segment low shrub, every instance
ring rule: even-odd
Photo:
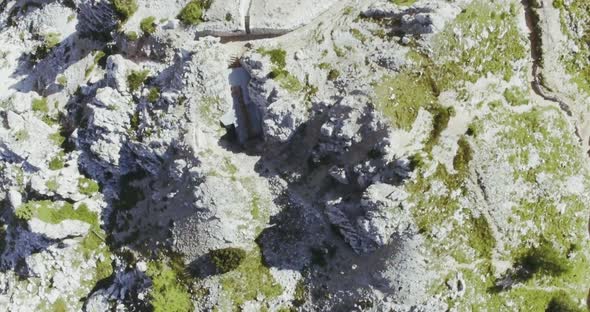
[[[146,70],[142,70],[144,71],[132,71],[127,77],[127,81],[130,91],[133,92],[139,89],[143,84],[147,78],[150,71]]]
[[[160,90],[156,87],[152,87],[154,88],[150,88],[148,96],[147,95],[147,100],[152,103],[157,101],[160,97]]]
[[[138,7],[137,2],[134,0],[111,0],[111,2],[114,8],[116,13],[121,21],[124,22],[126,21],[137,11]]]
[[[59,170],[63,168],[64,168],[64,153],[62,152],[60,152],[50,160],[48,166],[50,170]]]
[[[155,18],[154,16],[150,16],[141,20],[140,24],[140,28],[144,33],[149,35],[150,34],[154,33],[156,29]]]
[[[226,273],[235,269],[239,266],[246,257],[246,253],[243,249],[230,247],[211,251],[210,254],[212,261],[220,273]]]
[[[333,69],[329,71],[328,76],[328,80],[332,81],[338,79],[340,75],[340,72],[338,70],[334,69]]]
[[[99,185],[94,180],[86,178],[79,178],[78,181],[78,186],[80,193],[90,196],[98,192],[99,190]]]
[[[33,209],[32,205],[27,203],[20,206],[16,209],[14,213],[16,218],[26,221],[31,219],[33,215]]]
[[[128,40],[130,41],[134,41],[138,40],[139,36],[138,36],[137,32],[133,31],[130,31],[125,34]]]
[[[178,19],[182,22],[187,25],[194,25],[198,24],[203,21],[202,19],[203,11],[202,2],[197,0],[193,0],[186,5],[181,11],[178,16]]]

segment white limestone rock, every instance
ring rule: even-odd
[[[65,220],[57,224],[53,224],[42,221],[36,218],[32,218],[28,223],[31,232],[41,234],[50,239],[59,240],[71,237],[79,237],[83,236],[87,234],[90,228],[90,224],[82,221],[74,220]]]
[[[295,0],[290,2],[266,0],[252,0],[250,6],[249,14],[250,18],[250,28],[253,33],[283,33],[300,27],[308,23],[338,2],[335,0],[326,0],[321,2],[310,0]]]

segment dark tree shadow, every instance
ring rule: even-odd
[[[550,246],[550,242],[544,242],[538,247],[534,247],[529,249],[515,261],[513,268],[508,270],[504,275],[496,280],[494,286],[488,289],[489,292],[496,293],[509,290],[516,285],[524,283],[538,274],[550,276],[558,276],[566,272],[570,269],[568,265],[568,259],[557,250]]]

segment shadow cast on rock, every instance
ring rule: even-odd
[[[324,210],[326,200],[341,198],[358,203],[367,185],[341,184],[329,175],[328,169],[335,166],[351,168],[357,164],[370,161],[386,162],[380,159],[383,155],[375,151],[375,146],[381,143],[387,134],[385,129],[374,131],[361,127],[361,131],[368,131],[361,141],[352,144],[341,153],[317,153],[319,144],[330,143],[320,136],[322,126],[329,120],[330,114],[328,109],[301,125],[291,139],[287,143],[265,149],[256,168],[259,175],[269,178],[278,175],[288,183],[283,193],[273,201],[280,208],[280,212],[270,218],[269,226],[261,232],[256,241],[262,251],[263,259],[267,266],[283,270],[291,270],[300,272],[312,305],[303,309],[342,311],[357,311],[360,306],[370,307],[377,299],[371,296],[375,290],[384,294],[396,294],[401,288],[385,274],[392,259],[396,258],[405,247],[406,238],[392,239],[389,245],[383,246],[370,253],[362,254],[355,253],[336,227],[330,223]],[[393,175],[387,182],[393,185],[401,185],[407,177]],[[349,107],[340,107],[336,104],[337,113],[345,118],[350,111]],[[370,123],[366,119],[371,108],[367,105],[364,117],[359,120],[362,124]],[[359,176],[351,174],[350,181],[356,181]]]
[[[58,76],[62,74],[70,67],[86,57],[94,51],[105,49],[106,46],[104,42],[99,41],[80,36],[76,31],[54,47],[50,48],[46,55],[42,55],[40,59],[36,61],[34,57],[40,57],[40,55],[28,54],[24,54],[19,57],[17,68],[11,77],[20,77],[25,71],[28,75],[10,87],[24,93],[34,91],[44,96],[50,95],[54,93],[60,92],[63,87],[59,85],[56,80]]]

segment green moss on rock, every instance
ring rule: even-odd
[[[152,286],[149,295],[150,303],[152,306],[154,312],[181,312],[192,311],[193,307],[190,295],[186,286],[180,282],[180,278],[176,272],[165,261],[153,261],[148,263],[148,269],[146,273],[150,278],[152,282]]]
[[[383,113],[390,121],[394,127],[409,131],[416,118],[421,107],[427,108],[435,105],[438,101],[431,84],[427,79],[423,79],[417,72],[409,71],[405,71],[395,76],[385,76],[375,85],[376,101],[377,109]]]
[[[263,264],[259,250],[255,249],[247,254],[243,261],[236,269],[221,276],[220,282],[223,292],[233,303],[236,309],[246,301],[262,299],[264,301],[270,300],[282,294],[283,290],[281,286],[275,281],[268,268]]]

